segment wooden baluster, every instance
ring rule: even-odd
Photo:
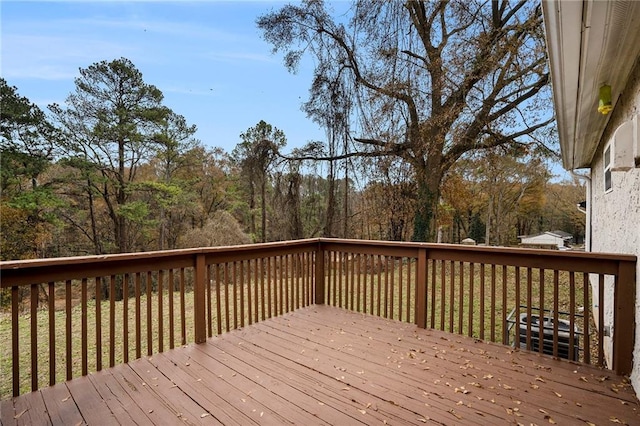
[[[49,385],[53,386],[56,382],[56,349],[55,320],[55,283],[51,280],[48,284],[48,310],[49,332]],[[100,346],[97,346],[98,350],[95,352],[99,352]]]
[[[520,343],[519,339],[520,331],[520,307],[521,303],[520,292],[520,267],[515,267],[515,322],[516,344],[516,348],[520,348]]]
[[[539,270],[539,302],[540,310],[539,333],[539,353],[544,353],[544,345],[546,338],[545,329],[545,325],[544,327],[546,313],[545,312],[545,270],[541,268]]]
[[[174,288],[174,269],[170,267],[169,271],[168,286],[168,294],[169,326],[169,348],[173,349],[175,344],[174,317],[174,294],[173,296]]]
[[[459,263],[459,301],[458,324],[458,334],[463,334],[463,329],[464,301],[465,297],[464,284],[464,264],[461,260]]]
[[[584,357],[583,361],[588,364],[591,364],[590,351],[590,322],[591,316],[590,314],[591,306],[589,294],[590,288],[589,279],[587,273],[583,273],[583,293],[584,297],[583,302],[584,309],[583,314],[583,341]]]
[[[575,360],[575,341],[574,343],[575,335],[575,274],[572,270],[570,273],[569,271],[570,293],[569,320],[570,324],[569,337],[569,359]]]
[[[450,284],[449,282],[449,327],[448,331],[451,333],[454,333],[454,324],[455,298],[455,262],[450,260],[449,265],[450,272],[449,277]],[[445,280],[443,276],[442,282],[443,288]],[[443,260],[443,268],[447,267],[446,266]],[[460,297],[464,297],[461,294]]]
[[[402,322],[403,304],[403,262],[404,258],[399,258],[399,275],[398,279],[399,283],[398,290],[398,301],[399,299],[398,308],[398,320]]]
[[[159,269],[158,274],[157,292],[158,304],[158,352],[164,352],[164,335],[163,318],[164,320],[163,311],[163,297],[164,275],[164,271]]]
[[[605,366],[604,351],[604,331],[605,327],[604,316],[604,306],[605,308],[604,292],[605,282],[603,274],[598,274],[598,325],[599,329],[598,338],[598,366]]]
[[[491,314],[490,318],[491,336],[491,341],[496,343],[496,338],[495,334],[496,328],[496,265],[492,263],[491,268]]]
[[[180,300],[181,322],[181,345],[186,345],[187,341],[186,330],[186,317],[185,294],[185,269],[183,266],[180,270]]]
[[[433,259],[429,259],[429,263],[431,266],[431,291],[428,293],[431,293],[431,325],[428,327],[435,328],[436,326],[436,274],[438,263],[438,261]]]
[[[72,378],[72,318],[72,309],[71,280],[66,280],[65,287],[66,327],[65,333],[66,335],[66,380],[71,380]]]
[[[38,296],[39,288],[39,284],[31,284],[30,289],[30,319],[31,357],[31,388],[33,392],[38,389],[38,359],[37,318]]]
[[[142,353],[141,344],[141,279],[141,275],[138,271],[135,275],[135,326],[136,344],[135,353],[136,359],[140,358]]]
[[[95,333],[96,341],[96,370],[101,372],[102,368],[102,325],[101,308],[102,300],[101,302],[102,290],[102,279],[99,277],[95,277],[95,282],[96,318],[96,335]]]
[[[527,269],[527,278],[526,301],[527,299],[526,306],[527,321],[526,324],[526,346],[527,350],[533,350],[532,333],[532,270],[529,266]],[[539,336],[539,346],[542,342],[542,336]]]
[[[147,322],[146,326],[147,334],[147,355],[151,356],[153,352],[153,338],[152,315],[152,271],[147,271],[145,284],[146,296],[147,300],[146,301],[146,316]],[[194,298],[196,294],[194,291]]]
[[[240,261],[239,268],[239,277],[240,299],[240,326],[243,327],[245,326],[245,293],[244,270],[244,261]],[[250,312],[249,315],[250,317]]]
[[[215,287],[216,309],[216,314],[217,334],[220,335],[221,333],[220,286],[219,271],[219,264],[205,266],[206,270],[205,284],[206,286],[206,299],[207,325],[208,337],[213,337],[213,324],[212,301],[214,293],[212,291],[212,284],[214,281],[212,277],[212,268],[215,268]]]
[[[88,373],[88,335],[87,312],[87,288],[88,282],[87,278],[83,278],[81,282],[81,366],[82,376],[86,376]]]
[[[440,330],[445,330],[445,323],[446,301],[446,264],[444,260],[439,260],[440,270]],[[453,298],[450,302],[453,303]]]
[[[508,313],[507,296],[507,265],[502,265],[502,320],[503,342],[504,346],[509,344],[509,334],[507,318]]]
[[[558,324],[559,294],[559,271],[554,269],[554,279],[553,312],[553,356],[556,357],[558,356]]]
[[[14,397],[20,395],[20,365],[19,358],[20,360],[19,351],[19,325],[18,320],[19,294],[17,285],[16,286],[11,287],[11,302],[12,306],[11,310],[12,320],[11,324],[12,328],[12,375],[13,379],[12,388]]]
[[[480,339],[485,341],[485,264],[481,262],[480,267],[480,302],[479,313]],[[492,313],[493,316],[493,310]]]
[[[129,342],[128,329],[128,297],[129,279],[129,275],[125,273],[123,276],[123,298],[122,303],[123,311],[123,315],[122,319],[123,323],[123,362],[128,363]]]
[[[237,293],[236,272],[236,263],[235,261],[231,263],[230,267],[227,271],[229,272],[230,277],[227,277],[227,282],[231,282],[232,287],[233,307],[233,329],[237,329],[238,323],[238,297]]]
[[[469,268],[469,306],[468,329],[468,336],[471,337],[473,336],[474,320],[474,263],[470,263]]]

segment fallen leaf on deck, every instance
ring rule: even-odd
[[[70,399],[71,396],[70,395],[65,398],[61,400],[61,402],[65,402]]]
[[[19,419],[27,410],[28,409],[25,409],[13,417],[15,419]]]
[[[425,418],[418,418],[417,420],[421,422],[426,423],[427,421],[427,419]]]
[[[455,416],[456,418],[461,419],[462,419],[462,416],[457,413],[452,409],[448,411],[450,412],[449,413]]]
[[[611,422],[621,424],[622,422],[618,419],[615,417],[611,416],[610,419]]]
[[[366,410],[362,409],[357,410],[364,415],[366,414]]]
[[[562,395],[559,393],[554,391],[554,393],[557,397],[562,398]]]
[[[209,413],[204,413],[200,415],[200,418],[204,418],[210,415]]]
[[[504,384],[502,385],[503,389],[508,390],[513,390],[514,388],[506,384]]]

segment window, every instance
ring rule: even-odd
[[[611,166],[612,168],[611,159],[611,147],[610,145],[605,148],[604,154],[604,185],[605,193],[612,192],[612,183]]]

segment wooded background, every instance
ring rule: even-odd
[[[238,129],[241,141],[230,154],[215,146],[219,141],[194,140],[195,126],[163,104],[162,90],[146,82],[132,61],[123,58],[91,64],[81,71],[64,105],[51,105],[46,112],[19,94],[19,90],[1,78],[1,256],[4,260],[168,249],[317,237],[458,242],[467,237],[489,245],[515,245],[518,235],[561,229],[580,241],[584,234],[584,215],[575,208],[585,195],[579,182],[557,182],[551,172],[558,158],[541,14],[538,2],[373,2],[355,1],[347,16],[334,17],[325,2],[309,1],[285,7],[257,18],[259,29],[292,71],[303,56],[312,56],[316,67],[308,101],[302,105],[308,116],[326,130],[326,138],[289,151],[285,130],[263,121],[248,129]]]

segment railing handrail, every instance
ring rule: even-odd
[[[279,242],[261,243],[231,246],[209,247],[115,254],[22,260],[0,261],[0,288],[8,288],[42,282],[81,278],[94,275],[105,276],[126,272],[143,272],[161,264],[166,265],[165,269],[179,267],[195,266],[196,256],[204,254],[209,259],[217,255],[226,257],[230,254],[235,259],[240,260],[244,258],[271,253],[281,253],[317,247],[319,238]]]
[[[416,260],[416,291],[414,303],[415,324],[426,328],[427,280],[428,262],[437,261],[484,264],[569,271],[573,273],[614,275],[614,330],[622,330],[635,322],[635,288],[637,256],[624,254],[563,251],[523,248],[491,247],[433,243],[319,238],[298,240],[219,247],[206,247],[133,253],[26,260],[0,261],[0,289],[12,289],[12,319],[17,321],[18,287],[64,281],[70,286],[70,281],[98,277],[112,277],[121,274],[131,274],[185,268],[194,268],[195,317],[194,321],[195,343],[205,342],[207,334],[206,311],[212,308],[205,305],[205,290],[209,284],[206,269],[209,265],[307,252],[315,252],[314,290],[308,302],[324,304],[327,275],[332,269],[331,257],[325,259],[325,253],[340,252],[350,255],[367,255],[412,258]],[[634,332],[628,335],[615,338],[613,344],[613,368],[616,372],[626,374],[631,372],[634,343]],[[31,296],[32,313],[37,305],[37,297]],[[14,323],[13,328],[17,334],[17,327]]]

